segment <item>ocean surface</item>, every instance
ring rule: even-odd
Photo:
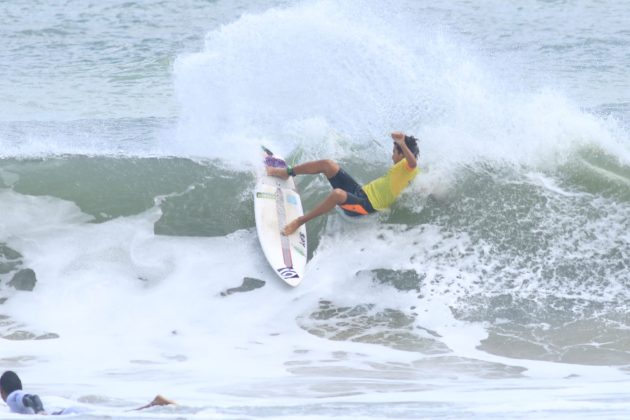
[[[49,411],[79,405],[87,418],[350,419],[488,418],[621,419],[630,417],[630,63],[630,2],[613,0],[435,1],[129,0],[0,0],[0,369],[17,371],[27,390],[39,394]],[[261,164],[260,143],[295,163],[314,159],[335,158],[362,183],[381,175],[391,165],[391,131],[402,130],[420,138],[420,175],[392,208],[372,220],[352,224],[335,212],[308,223],[309,257],[304,283],[294,289],[281,282],[266,263],[255,231],[252,190]],[[304,207],[314,207],[330,190],[323,177],[298,177]],[[159,393],[177,401],[179,405],[129,412]],[[13,416],[0,404],[0,418]]]

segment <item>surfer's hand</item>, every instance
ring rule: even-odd
[[[403,146],[402,145],[404,142],[405,138],[405,134],[399,131],[397,131],[391,133],[391,136],[396,144]]]

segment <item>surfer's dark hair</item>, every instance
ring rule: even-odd
[[[418,153],[419,155],[418,139],[412,136],[405,136],[404,141],[405,139],[405,143],[409,149],[414,155],[417,159]],[[399,145],[395,143],[396,150],[401,154],[403,153],[402,149]]]
[[[0,378],[0,389],[8,395],[17,390],[22,390],[22,385],[21,381],[16,373],[12,371],[5,371]]]

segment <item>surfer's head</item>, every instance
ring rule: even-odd
[[[415,137],[406,135],[404,139],[406,145],[417,159],[419,152],[418,141]],[[397,143],[394,143],[394,152],[393,150],[394,155],[393,157],[395,162],[397,162],[403,158],[404,156],[402,149]]]
[[[2,399],[6,402],[8,395],[17,390],[22,390],[22,385],[21,381],[16,373],[12,371],[5,371],[0,378],[0,392]]]

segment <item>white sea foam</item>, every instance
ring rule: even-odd
[[[597,381],[604,385],[598,392],[617,398],[606,384],[626,379],[617,369],[521,360],[491,355],[475,347],[487,336],[483,325],[456,320],[451,310],[461,295],[477,290],[473,280],[480,269],[477,255],[467,252],[471,240],[464,234],[454,236],[437,226],[396,227],[385,224],[348,225],[333,215],[307,271],[308,280],[295,290],[283,285],[265,264],[253,229],[238,231],[223,237],[196,238],[155,236],[152,225],[161,215],[157,207],[138,215],[94,224],[71,203],[48,197],[27,197],[11,192],[3,192],[3,232],[8,245],[27,257],[26,264],[37,272],[38,281],[34,292],[13,292],[1,309],[15,323],[5,327],[4,334],[19,329],[39,334],[56,333],[60,338],[48,340],[3,341],[2,360],[24,360],[11,367],[19,371],[28,387],[48,398],[57,394],[69,400],[50,399],[51,406],[61,406],[73,400],[98,401],[87,405],[102,414],[112,413],[119,406],[132,408],[159,391],[181,402],[191,416],[226,415],[236,406],[266,407],[270,410],[288,410],[294,418],[297,405],[318,402],[326,404],[359,404],[378,401],[392,407],[411,401],[458,403],[442,410],[453,411],[460,403],[479,413],[505,412],[506,406],[497,403],[495,398],[523,398],[519,391],[499,392],[491,380],[469,400],[456,397],[482,378],[488,363],[525,369],[520,381],[508,374],[500,386],[507,389],[522,387],[553,387],[556,398],[568,402],[577,394],[566,390]],[[409,315],[409,308],[420,305],[412,325],[418,337],[437,339],[449,347],[436,354],[396,350],[395,346],[319,338],[307,332],[322,299],[341,307],[373,305],[372,313],[393,309]],[[427,276],[421,287],[424,298],[356,275],[358,271],[379,269],[414,270]],[[264,288],[222,297],[220,292],[239,285],[245,276],[266,280]],[[364,336],[388,332],[381,327],[358,324]],[[551,399],[540,393],[535,407],[552,411]],[[518,412],[527,412],[535,406],[523,403],[511,407]],[[344,319],[332,319],[329,327],[343,329]],[[406,410],[426,413],[427,407],[410,405]],[[164,410],[159,415],[180,416],[181,412]],[[461,362],[440,361],[441,357],[454,357]],[[595,401],[589,407],[600,410],[603,403]],[[458,369],[459,363],[470,363],[467,369]]]
[[[175,66],[175,84],[182,110],[178,135],[182,149],[190,153],[230,159],[243,159],[242,152],[258,144],[261,138],[270,139],[286,154],[297,146],[313,151],[328,137],[340,137],[352,143],[367,144],[373,140],[388,146],[387,132],[400,128],[422,137],[423,164],[447,174],[454,166],[490,160],[530,165],[564,163],[570,154],[579,147],[595,144],[628,156],[626,140],[611,120],[603,120],[581,110],[553,88],[529,91],[501,80],[482,57],[476,57],[458,43],[434,28],[396,20],[391,23],[367,8],[357,17],[355,4],[343,6],[327,1],[318,1],[244,17],[207,34],[204,52],[179,56]],[[314,118],[329,128],[312,130]],[[239,146],[220,147],[221,143]]]

